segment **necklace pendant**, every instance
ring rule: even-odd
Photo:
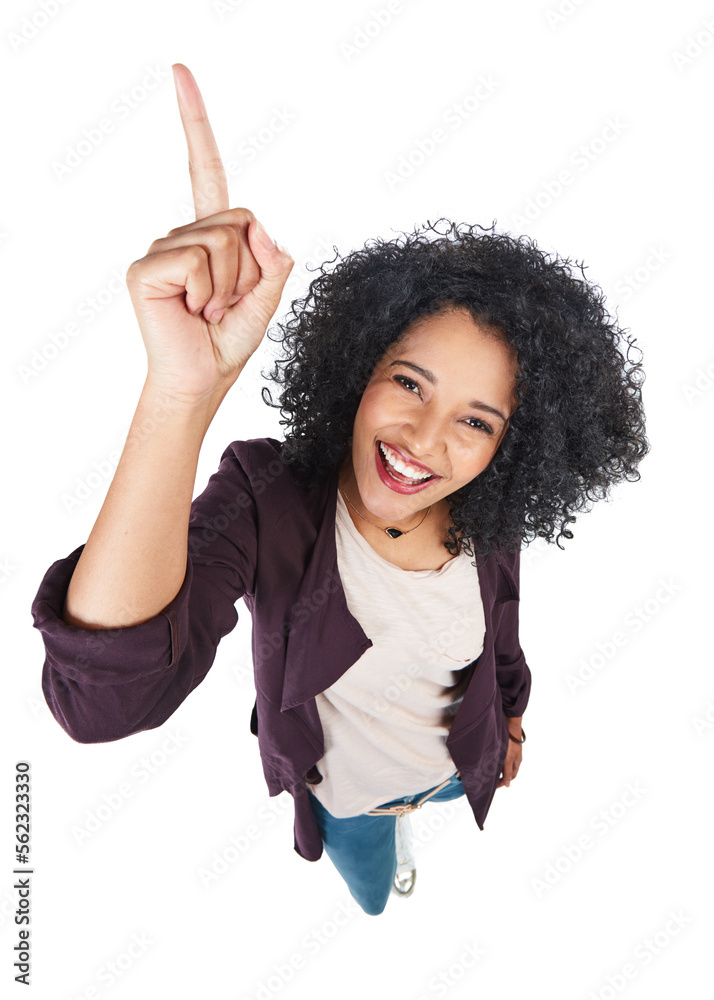
[[[395,528],[386,528],[385,531],[391,538],[395,539],[401,536],[404,533],[400,530]]]

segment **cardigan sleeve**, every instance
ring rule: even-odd
[[[45,649],[42,682],[43,695],[54,718],[70,737],[81,743],[109,742],[162,725],[206,675],[213,662],[220,639],[234,628],[239,618],[234,602],[253,593],[257,544],[256,506],[250,479],[230,444],[202,494],[192,501],[189,523],[186,571],[182,585],[173,600],[157,615],[139,624],[113,629],[87,629],[66,624],[62,616],[69,582],[84,545],[49,566],[32,604],[33,626],[40,631]]]
[[[520,549],[514,553],[500,556],[508,565],[511,596],[502,602],[503,608],[494,641],[494,647],[497,681],[500,688],[504,714],[508,717],[521,717],[524,713],[529,699],[531,684],[531,673],[520,645],[519,634]]]

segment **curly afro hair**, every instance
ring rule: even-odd
[[[621,480],[639,481],[638,463],[648,452],[640,387],[644,379],[641,360],[630,361],[631,341],[606,311],[602,289],[573,273],[569,260],[544,254],[528,236],[516,238],[481,226],[461,225],[441,219],[388,242],[376,238],[342,259],[322,265],[303,298],[294,300],[287,320],[268,338],[283,343],[284,355],[265,376],[283,387],[277,404],[266,387],[261,394],[266,404],[280,408],[286,430],[282,456],[299,486],[307,491],[339,468],[347,452],[360,399],[378,361],[417,318],[460,306],[516,350],[519,368],[516,378],[517,408],[498,451],[483,473],[448,498],[453,525],[444,544],[449,552],[486,557],[494,546],[510,553],[540,536],[550,542],[573,537],[567,525]],[[446,233],[435,227],[444,220]]]

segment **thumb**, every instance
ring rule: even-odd
[[[261,270],[260,279],[248,295],[254,296],[258,303],[272,315],[277,308],[286,282],[295,262],[286,249],[272,239],[255,218],[250,224],[247,231],[250,249]]]

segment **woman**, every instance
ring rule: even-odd
[[[420,234],[357,251],[316,277],[281,329],[285,352],[271,377],[283,386],[279,405],[288,429],[283,442],[268,438],[231,442],[204,493],[191,502],[202,439],[224,397],[265,335],[294,262],[246,209],[229,209],[225,176],[199,90],[186,66],[175,64],[174,73],[187,142],[197,222],[173,230],[128,269],[127,282],[148,356],[147,378],[113,482],[88,542],[48,569],[31,609],[47,650],[42,689],[56,720],[80,743],[112,740],[161,725],[206,675],[220,639],[236,625],[235,601],[242,596],[252,615],[256,702],[251,720],[271,796],[287,789],[295,799],[295,851],[317,861],[324,847],[365,913],[381,914],[391,893],[410,895],[416,872],[409,842],[408,812],[422,803],[465,795],[481,830],[496,788],[509,785],[519,772],[531,676],[518,640],[519,555],[523,540],[571,538],[575,514],[621,479],[638,479],[637,464],[647,452],[640,393],[641,371],[617,350],[621,332],[605,311],[599,290],[571,274],[566,261],[550,260],[526,240],[454,226],[434,240]]]

